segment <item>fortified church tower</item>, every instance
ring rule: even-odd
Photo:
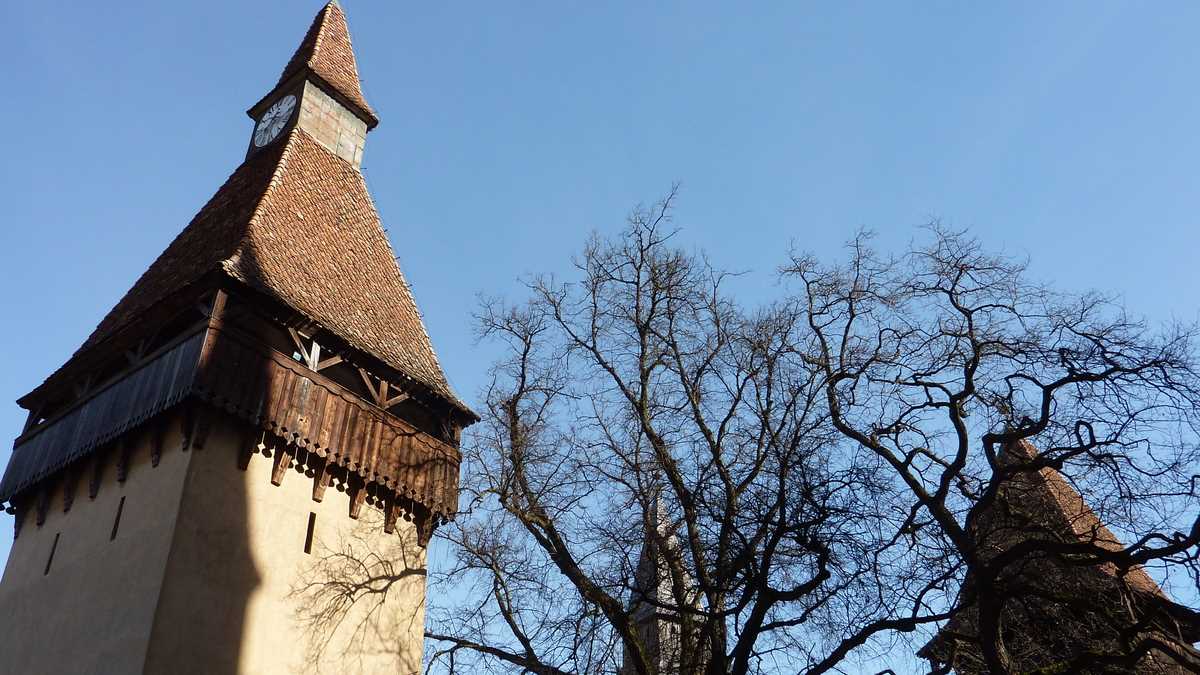
[[[245,160],[61,368],[18,402],[31,413],[0,483],[0,501],[15,518],[16,537],[0,587],[0,672],[171,672],[175,673],[364,672],[414,673],[420,671],[425,597],[425,547],[434,528],[456,512],[460,430],[478,419],[450,390],[359,170],[365,137],[379,120],[363,96],[343,11],[335,0],[321,10],[276,85],[248,111],[255,123]]]

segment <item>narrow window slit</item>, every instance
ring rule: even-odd
[[[110,537],[110,541],[112,541],[116,538],[126,497],[122,495],[116,513]]]
[[[56,533],[55,538],[52,544],[44,571],[44,576],[49,574],[61,533]]]
[[[310,512],[308,520],[306,536],[304,546],[304,553],[311,554],[311,551],[315,526],[315,520],[316,516],[315,512]]]

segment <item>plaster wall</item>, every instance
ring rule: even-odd
[[[126,482],[116,481],[116,452],[109,452],[97,498],[89,499],[88,481],[95,459],[85,465],[75,488],[71,509],[64,513],[64,487],[61,481],[54,487],[45,524],[37,527],[34,507],[26,511],[0,583],[0,673],[141,673],[184,485],[192,453],[180,451],[181,435],[173,424],[165,434],[161,462],[153,468],[148,434],[135,434]],[[125,498],[116,535],[110,541],[120,499]],[[55,550],[47,571],[51,548]]]
[[[425,551],[417,545],[415,529],[410,522],[398,521],[396,534],[384,534],[380,510],[364,504],[359,520],[349,518],[349,497],[331,486],[320,503],[313,501],[313,478],[290,468],[279,486],[271,484],[273,458],[255,453],[245,471],[237,469],[237,451],[248,441],[245,429],[228,421],[213,424],[205,449],[194,451],[146,665],[146,672],[199,673],[418,673],[421,665],[424,621]],[[315,523],[310,553],[304,548],[311,513]]]

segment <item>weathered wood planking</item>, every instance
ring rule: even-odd
[[[10,463],[0,483],[0,502],[8,500],[189,397],[208,402],[324,460],[330,466],[339,465],[356,474],[364,486],[373,483],[388,489],[387,503],[415,502],[436,521],[452,518],[456,510],[460,456],[456,448],[421,431],[286,356],[257,343],[246,334],[220,327],[220,322],[187,337],[133,371],[18,439]]]
[[[16,440],[11,460],[0,482],[0,502],[6,501],[16,494],[65,467],[179,402],[190,392],[205,335],[202,331],[184,339],[155,358],[77,404],[56,418],[49,420]]]

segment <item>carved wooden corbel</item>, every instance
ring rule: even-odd
[[[103,479],[104,468],[108,453],[108,448],[101,448],[94,453],[91,473],[88,490],[89,499],[94,500],[98,494],[99,489]]]
[[[362,506],[365,500],[366,494],[366,488],[361,477],[352,472],[348,472],[347,478],[349,483],[349,495],[350,499],[349,510],[349,516],[353,519],[357,520],[360,515]]]
[[[427,548],[432,536],[436,523],[435,517],[424,508],[418,507],[413,515],[414,522],[417,536],[417,543],[422,548]]]
[[[36,505],[36,524],[39,528],[43,525],[46,519],[52,494],[55,486],[53,481],[48,481],[39,488]]]
[[[288,470],[291,466],[292,460],[295,454],[295,448],[292,444],[282,443],[277,447],[274,459],[271,481],[273,485],[277,486],[281,485],[283,479]]]
[[[14,541],[19,537],[25,517],[27,514],[27,509],[23,499],[22,501],[14,501],[11,506],[15,517],[13,528]]]
[[[332,481],[332,463],[326,458],[321,458],[317,460],[317,466],[314,472],[312,498],[314,502],[322,502],[326,490]]]
[[[128,476],[130,466],[130,462],[133,448],[133,444],[127,435],[118,442],[119,447],[116,468],[116,476],[119,483],[124,483]]]
[[[63,505],[63,513],[69,512],[74,502],[80,471],[79,467],[70,467],[65,471],[64,482]]]
[[[266,436],[253,427],[248,426],[242,434],[238,445],[237,454],[237,464],[239,469],[245,471],[252,457],[262,446]],[[259,440],[255,440],[257,436]]]
[[[181,417],[181,450],[186,453],[192,445],[195,432],[196,416],[193,403],[182,406]]]
[[[400,507],[394,491],[388,490],[383,498],[384,524],[384,529],[385,533],[392,534],[395,530],[395,525]]]
[[[157,467],[161,460],[165,434],[165,422],[161,418],[152,422],[150,433],[150,443],[151,461],[152,467]]]

